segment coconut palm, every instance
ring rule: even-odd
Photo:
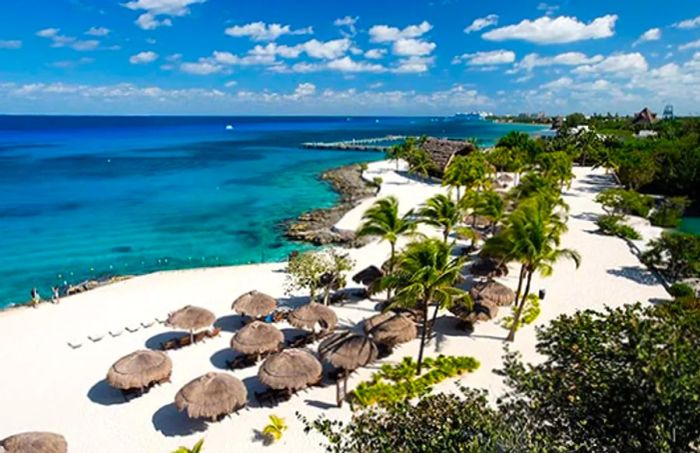
[[[284,431],[288,428],[286,423],[284,419],[273,414],[269,415],[269,419],[270,423],[264,427],[262,432],[266,436],[273,442],[281,439]]]
[[[553,271],[553,264],[561,258],[567,258],[573,260],[578,269],[581,259],[579,254],[575,250],[559,248],[561,234],[567,229],[558,214],[552,212],[552,206],[545,200],[536,197],[525,201],[508,217],[505,227],[502,232],[487,241],[484,247],[484,254],[495,256],[500,256],[508,260],[514,260],[520,262],[521,266],[516,294],[514,320],[506,341],[513,341],[518,324],[526,301],[530,291],[532,277],[535,272],[539,272],[543,276],[550,276]]]
[[[490,221],[490,234],[493,234],[498,223],[505,217],[507,204],[504,199],[496,192],[490,189],[489,191],[483,192],[479,198],[475,207],[475,213],[484,217]]]
[[[399,160],[402,159],[406,160],[407,158],[413,151],[416,146],[416,141],[414,137],[407,137],[404,142],[393,146],[389,149],[387,153],[389,158],[395,161],[396,167],[397,172],[399,168]]]
[[[199,453],[201,452],[203,447],[204,439],[200,439],[191,449],[186,447],[182,446],[175,450],[173,453]]]
[[[460,221],[462,215],[461,210],[458,204],[454,202],[451,198],[443,194],[437,194],[426,201],[418,212],[420,222],[442,229],[443,241],[447,243],[449,235]]]
[[[393,195],[385,198],[377,200],[363,215],[363,221],[356,233],[358,237],[369,236],[379,237],[381,241],[387,241],[390,245],[389,273],[393,272],[396,252],[396,243],[401,236],[410,235],[414,233],[416,228],[416,223],[413,218],[413,212],[412,210],[401,216],[399,214],[399,206],[398,201]],[[392,297],[389,289],[388,298]]]
[[[431,157],[423,148],[415,147],[407,154],[405,158],[408,162],[409,166],[409,173],[419,175],[423,178],[428,178],[431,173],[435,170],[435,164]]]
[[[468,161],[465,156],[455,156],[448,165],[442,178],[442,185],[451,187],[456,189],[456,196],[457,200],[461,199],[460,191],[461,187],[469,187],[472,183],[472,179],[470,175],[470,170]]]
[[[380,281],[380,286],[396,288],[396,293],[389,307],[404,307],[419,308],[422,312],[423,326],[418,357],[417,374],[420,374],[425,344],[430,335],[433,323],[440,308],[449,308],[455,301],[460,300],[469,305],[471,301],[469,295],[462,290],[454,287],[461,277],[460,272],[464,264],[463,257],[451,257],[451,248],[445,243],[435,239],[426,239],[412,243],[398,256],[396,272],[392,275],[385,277]],[[430,304],[435,306],[432,321],[428,323],[428,311]]]

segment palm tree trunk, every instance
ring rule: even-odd
[[[312,286],[310,289],[310,302],[315,302],[315,288]]]
[[[390,242],[390,246],[391,250],[390,252],[389,269],[389,275],[393,274],[394,270],[395,252],[395,244],[394,242]],[[387,291],[387,302],[391,302],[392,292],[392,288],[388,286]]]
[[[520,296],[522,288],[522,284],[524,280],[525,274],[525,265],[523,264],[520,269],[518,285],[515,296],[514,304],[516,308],[518,305]]]
[[[529,294],[533,271],[528,271],[527,281],[521,302],[519,304],[513,319],[513,323],[510,330],[506,340],[511,342],[514,341],[515,335],[518,325],[524,306],[525,301],[526,301]]]
[[[325,286],[324,289],[323,301],[324,305],[328,305],[329,304],[330,286]]]
[[[443,242],[446,243],[447,243],[449,236],[450,230],[449,228],[445,228],[443,231]]]
[[[423,327],[421,335],[421,339],[417,364],[417,370],[416,374],[419,375],[421,374],[421,370],[423,358],[424,349],[426,341],[427,333],[427,325],[426,325],[428,317],[428,300],[425,300],[423,304]]]

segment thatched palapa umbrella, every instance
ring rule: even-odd
[[[220,416],[229,414],[244,406],[247,400],[247,390],[240,380],[229,374],[210,372],[191,381],[179,390],[175,398],[176,407],[180,412],[186,409],[189,418],[198,418],[203,417],[215,419]]]
[[[214,323],[215,319],[215,315],[209,310],[199,307],[188,305],[174,312],[170,313],[167,320],[167,324],[173,327],[188,330],[190,333],[190,338],[193,342],[193,331],[203,329]]]
[[[355,274],[352,278],[356,283],[360,283],[368,287],[374,284],[374,283],[385,275],[385,272],[381,269],[373,265],[371,265]]]
[[[334,330],[337,323],[337,316],[332,309],[324,305],[315,302],[311,302],[296,309],[289,314],[287,321],[295,327],[308,330],[315,331],[315,326],[318,322],[324,332]]]
[[[259,355],[268,352],[275,351],[279,349],[284,340],[284,336],[282,332],[274,326],[258,321],[254,321],[236,332],[231,341],[231,348],[244,354],[254,354]]]
[[[348,371],[352,371],[377,359],[378,353],[378,349],[376,343],[369,337],[349,332],[344,332],[332,336],[320,343],[318,350],[320,355],[335,367],[344,370],[343,376],[344,390],[343,395],[347,394],[347,387]],[[337,393],[337,404],[341,407],[343,398],[340,392],[340,386],[338,381],[336,381]]]
[[[8,437],[0,441],[0,446],[8,453],[67,453],[67,443],[64,437],[58,434],[47,432],[26,432]]]
[[[490,257],[482,257],[471,265],[469,271],[472,275],[477,276],[490,277],[488,278],[507,276],[509,271],[507,265],[500,260]]]
[[[241,315],[256,318],[262,317],[274,312],[277,306],[277,300],[267,294],[253,290],[242,295],[235,300],[232,305],[232,309]]]
[[[134,389],[142,389],[147,387],[154,382],[159,382],[167,379],[171,376],[172,370],[172,362],[166,353],[160,351],[144,350],[138,350],[121,358],[112,365],[107,374],[107,380],[112,387],[123,390]]]
[[[404,315],[391,312],[385,312],[365,320],[364,325],[365,331],[371,335],[377,342],[386,344],[391,346],[407,342],[417,337],[417,328],[414,322]]]
[[[286,349],[268,357],[259,368],[258,376],[261,382],[274,389],[281,389],[298,390],[303,388],[310,384],[319,382],[322,376],[322,366],[316,357],[306,350],[300,349]]]
[[[475,300],[482,299],[492,302],[500,306],[511,305],[515,299],[515,294],[512,289],[504,285],[493,280],[488,280],[490,281],[477,283],[470,291],[471,295]]]

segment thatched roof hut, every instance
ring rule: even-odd
[[[633,124],[638,125],[649,125],[657,121],[657,115],[650,110],[650,109],[646,107],[636,114],[633,120]]]
[[[282,332],[272,325],[258,321],[254,321],[236,332],[231,341],[231,348],[244,354],[261,354],[266,352],[275,351],[279,349],[284,340],[284,336]]]
[[[253,290],[238,297],[232,304],[232,309],[236,312],[242,315],[257,318],[268,315],[276,309],[277,305],[277,300],[267,294]]]
[[[354,370],[371,362],[377,359],[378,349],[376,343],[370,338],[366,336],[347,332],[331,335],[321,343],[318,349],[319,355],[329,362],[335,367],[347,370]]]
[[[247,390],[241,381],[232,375],[221,373],[210,372],[189,382],[178,392],[175,398],[176,407],[180,411],[187,410],[188,417],[193,418],[205,417],[213,419],[231,413],[245,405],[247,400]]]
[[[27,432],[10,436],[0,441],[0,446],[8,453],[67,453],[67,443],[64,437],[58,434],[47,432]]]
[[[511,305],[515,299],[515,294],[513,290],[506,286],[493,280],[488,280],[490,281],[477,283],[471,288],[470,293],[475,300],[485,300],[490,301],[500,306]]]
[[[296,309],[291,312],[288,317],[288,322],[295,327],[310,330],[314,330],[316,324],[318,323],[324,331],[333,330],[337,324],[337,316],[332,309],[324,305],[315,302],[311,302]]]
[[[369,333],[377,342],[392,345],[403,343],[417,338],[417,328],[414,322],[404,315],[391,312],[385,312],[374,316],[364,321],[364,326],[365,332]]]
[[[454,156],[459,155],[467,155],[476,150],[473,144],[465,141],[453,140],[429,137],[422,143],[421,148],[428,153],[436,167],[437,172],[442,175]]]
[[[166,353],[160,351],[146,350],[138,350],[121,358],[115,362],[109,370],[107,376],[107,381],[112,387],[123,390],[134,389],[142,389],[147,387],[154,382],[162,381],[167,379],[171,376],[172,370],[172,362]]]
[[[268,357],[259,368],[258,376],[261,382],[274,389],[283,389],[298,390],[303,388],[310,384],[319,382],[322,377],[322,366],[316,357],[306,350],[302,349],[286,349]]]
[[[366,286],[370,286],[385,275],[385,272],[381,269],[373,265],[371,265],[356,274],[352,277],[353,281],[359,284],[360,283]]]
[[[469,270],[471,274],[475,276],[492,277],[502,277],[508,275],[509,271],[507,265],[500,260],[488,257],[483,257],[471,265]]]
[[[191,331],[198,330],[208,327],[213,324],[216,318],[212,312],[206,309],[199,307],[188,305],[174,312],[170,313],[167,320],[167,325],[177,328]]]

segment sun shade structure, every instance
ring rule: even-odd
[[[67,453],[67,443],[64,437],[58,434],[47,432],[26,432],[8,437],[0,441],[0,446],[8,453]]]
[[[277,307],[277,300],[267,294],[253,290],[242,295],[235,300],[232,305],[232,309],[237,313],[246,316],[257,318],[265,316],[273,312]]]
[[[191,381],[179,390],[175,398],[176,407],[180,411],[186,410],[189,418],[209,418],[214,419],[231,413],[245,405],[247,401],[247,391],[243,383],[235,377],[228,374],[210,372]]]
[[[209,310],[199,307],[189,305],[169,314],[166,324],[173,327],[188,330],[190,333],[190,339],[193,344],[194,341],[193,331],[204,329],[214,323],[215,319],[215,315]]]
[[[259,368],[258,376],[261,382],[274,389],[281,389],[298,390],[320,381],[322,377],[322,365],[316,357],[306,350],[300,349],[286,349],[267,358]]]
[[[160,351],[144,350],[138,350],[121,358],[115,362],[109,370],[107,376],[107,381],[112,387],[123,390],[134,389],[142,389],[148,387],[155,382],[160,382],[170,378],[172,371],[172,364],[171,360],[166,353]]]
[[[385,312],[364,321],[364,330],[371,335],[377,342],[389,345],[394,345],[404,343],[417,338],[417,328],[414,322],[404,315],[391,312]]]
[[[360,283],[366,286],[370,286],[385,275],[385,272],[381,269],[373,265],[371,265],[356,274],[352,277],[353,281],[359,284]]]
[[[337,324],[337,316],[332,309],[324,305],[315,302],[311,302],[296,309],[289,314],[288,318],[288,322],[295,327],[314,331],[316,323],[320,325],[322,330],[326,331],[333,330]]]
[[[483,299],[484,300],[490,301],[500,306],[511,305],[515,299],[515,293],[508,287],[493,280],[488,280],[490,281],[478,283],[469,291],[475,300]]]
[[[231,348],[244,354],[260,354],[278,350],[285,339],[282,332],[274,326],[258,321],[254,321],[236,332],[231,341]]]
[[[376,360],[378,353],[378,349],[375,341],[367,336],[346,332],[333,335],[324,340],[319,346],[318,350],[321,357],[331,363],[334,367],[346,370],[354,370]]]
[[[430,156],[436,168],[435,172],[442,175],[453,158],[458,155],[465,156],[475,151],[474,145],[468,142],[456,140],[451,140],[432,137],[427,137],[420,147]]]
[[[498,260],[486,257],[488,258],[481,258],[473,264],[471,266],[469,270],[472,275],[488,277],[500,277],[508,275],[508,269],[506,264]]]

